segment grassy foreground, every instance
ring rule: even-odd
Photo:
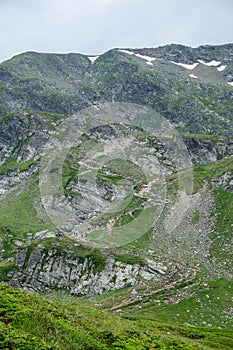
[[[138,349],[183,349],[187,350],[210,349],[233,349],[233,331],[225,329],[215,329],[207,327],[191,327],[167,324],[156,321],[127,319],[111,313],[102,311],[82,305],[81,300],[76,298],[63,301],[52,301],[35,294],[14,289],[1,283],[0,288],[0,349],[41,349],[45,350],[50,349]]]

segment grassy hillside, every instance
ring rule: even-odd
[[[199,327],[188,327],[155,321],[148,321],[138,319],[132,320],[124,318],[92,308],[85,306],[78,299],[68,299],[64,301],[51,301],[37,295],[13,289],[4,285],[0,285],[0,349],[22,349],[26,350],[37,349],[45,350],[48,349],[86,349],[132,349],[168,349],[172,350],[179,349],[190,350],[207,349],[232,349],[233,343],[233,330],[227,330]]]

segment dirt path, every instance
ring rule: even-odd
[[[125,306],[129,305],[134,302],[142,299],[142,297],[144,297],[154,295],[159,293],[165,290],[169,290],[176,287],[179,283],[184,282],[189,282],[193,280],[196,276],[198,270],[194,268],[189,268],[183,278],[180,279],[164,286],[156,290],[154,290],[148,293],[142,293],[139,295],[131,296],[117,303],[110,308],[106,309],[106,311],[113,311]]]

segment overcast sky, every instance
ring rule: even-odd
[[[219,44],[233,42],[233,0],[99,0],[0,0],[0,61],[7,59],[18,53],[26,51],[55,52],[76,52],[93,55],[101,53],[115,47],[154,47],[171,43],[179,43],[194,47],[204,44]]]

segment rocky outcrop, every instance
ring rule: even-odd
[[[90,253],[90,255],[85,257],[71,251],[67,252],[64,250],[59,252],[56,248],[46,249],[42,242],[34,250],[23,248],[19,249],[16,258],[16,271],[12,271],[7,274],[10,279],[10,284],[15,287],[19,287],[37,291],[46,291],[54,289],[58,289],[67,290],[71,295],[88,296],[92,296],[97,294],[101,294],[106,291],[119,289],[127,286],[146,285],[151,283],[155,283],[159,284],[162,280],[167,279],[181,268],[178,264],[164,263],[160,261],[156,261],[149,259],[142,262],[139,258],[138,262],[132,263],[121,261],[114,257],[101,255],[99,252]]]
[[[201,164],[205,164],[215,162],[223,158],[231,156],[233,153],[233,141],[230,139],[220,139],[218,140],[213,138],[213,139],[206,137],[202,137],[202,139],[199,135],[193,136],[189,135],[188,137],[182,136],[182,138],[190,153],[191,158],[193,165]]]
[[[233,54],[232,52],[233,48],[233,44],[229,44],[218,46],[209,45],[205,45],[195,48],[185,46],[177,44],[170,44],[172,45],[167,45],[154,48],[147,48],[132,50],[135,52],[143,55],[147,55],[152,57],[156,57],[162,59],[171,60],[177,62],[181,62],[189,64],[196,62],[199,60],[211,61],[213,60],[226,62],[231,63],[233,58]]]
[[[221,187],[228,191],[233,193],[233,176],[231,172],[229,171],[230,172],[226,172],[220,177],[216,177],[212,180],[212,184],[217,187]]]
[[[14,114],[1,120],[0,143],[0,162],[3,163],[7,161],[10,158],[14,156],[19,163],[21,161],[34,160],[38,159],[41,153],[43,146],[47,140],[47,138],[51,131],[57,125],[55,120],[49,122],[47,118],[39,114],[27,113],[22,112],[18,114]]]
[[[39,169],[39,165],[31,165],[28,170],[22,171],[18,170],[20,169],[15,169],[9,170],[4,174],[0,174],[0,196],[9,192],[14,189],[19,185],[21,185],[26,181]]]

